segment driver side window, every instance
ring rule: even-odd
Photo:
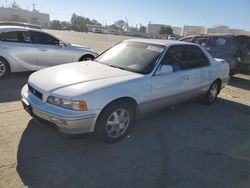
[[[37,44],[50,45],[59,45],[59,41],[55,38],[50,35],[49,35],[45,33],[33,31],[29,31],[31,38],[33,44]]]
[[[165,56],[162,61],[162,64],[171,65],[173,68],[173,72],[182,70],[182,64],[184,56],[183,54],[183,50],[182,46],[173,46],[169,48],[166,53]]]

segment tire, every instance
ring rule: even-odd
[[[134,122],[135,116],[134,110],[130,104],[122,101],[118,101],[118,102],[111,103],[111,104],[104,108],[99,117],[96,126],[96,130],[97,136],[104,140],[105,142],[110,143],[114,143],[119,141],[126,136],[132,123]]]
[[[79,61],[93,61],[94,60],[94,56],[90,55],[85,55],[81,57]]]
[[[8,60],[4,60],[6,59],[0,57],[0,79],[7,76],[10,72],[10,67],[7,61]]]
[[[220,83],[219,81],[215,81],[210,87],[205,96],[205,100],[206,104],[210,105],[214,103],[216,101],[217,97],[220,92]]]

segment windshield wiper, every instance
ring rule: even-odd
[[[108,66],[116,68],[123,70],[127,70],[125,68],[114,65],[108,65]]]

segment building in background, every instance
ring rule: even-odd
[[[181,36],[182,34],[182,28],[180,27],[172,27],[171,25],[157,24],[153,24],[149,23],[147,27],[147,31],[146,32],[150,37],[157,38],[161,36],[159,32],[162,26],[163,27],[171,27],[173,31],[173,34]]]
[[[230,34],[237,35],[249,35],[250,37],[250,32],[245,30],[239,29],[229,29]]]
[[[206,33],[207,34],[230,34],[230,28],[228,26],[218,25],[219,26],[215,26],[211,28],[207,28]]]
[[[31,11],[23,9],[14,1],[9,7],[0,7],[0,21],[7,21],[22,22],[40,25],[45,28],[48,28],[50,24],[50,15],[45,13],[41,13],[37,10],[35,8],[35,4],[33,4],[33,10]]]
[[[156,24],[150,24],[152,23],[148,24],[146,32],[149,36],[154,38],[155,37],[159,37],[160,35],[159,30],[160,32],[161,27],[170,27],[170,25]]]
[[[192,26],[184,25],[182,31],[182,36],[196,35],[201,34],[206,34],[206,28],[203,26]]]
[[[182,36],[182,27],[178,27],[172,26],[170,27],[173,29],[173,33],[176,35]]]
[[[167,26],[172,28],[173,30],[173,34],[177,35],[178,36],[186,36],[204,34],[224,34],[243,35],[249,35],[250,37],[250,32],[245,30],[239,29],[232,29],[227,26],[221,25],[219,25],[207,28],[203,26],[193,26],[185,25],[182,27],[178,27],[169,25],[159,24],[153,24],[149,23],[147,27],[147,35],[151,38],[159,38],[163,37],[159,34],[159,32],[162,26],[166,27]]]

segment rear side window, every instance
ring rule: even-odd
[[[5,32],[4,35],[3,41],[8,42],[19,42],[18,33],[19,32],[14,31],[12,32]]]
[[[187,42],[192,42],[193,38],[194,37],[188,37],[186,38],[180,39],[180,41]]]
[[[192,45],[188,46],[184,46],[184,59],[182,67],[184,69],[188,69],[201,67],[209,65],[209,61],[205,54],[203,52],[200,48],[196,46],[191,46]]]
[[[31,31],[29,32],[31,37],[32,43],[36,44],[51,45],[59,45],[59,40],[58,40],[50,35],[49,35],[45,33],[33,31]]]
[[[12,42],[25,43],[29,43],[31,42],[28,32],[24,31],[13,31],[9,32],[5,32],[0,34],[0,40],[4,41],[5,42]]]
[[[203,47],[209,47],[210,43],[210,41],[208,37],[205,37],[201,38],[196,38],[194,42],[195,43],[201,45]]]
[[[217,46],[225,46],[226,44],[226,38],[224,37],[218,37],[220,38],[215,38],[214,45]]]

